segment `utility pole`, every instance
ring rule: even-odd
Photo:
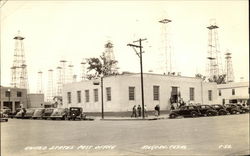
[[[140,60],[140,67],[141,73],[140,71],[141,77],[141,88],[142,104],[142,115],[143,119],[145,118],[144,107],[144,94],[143,79],[143,73],[142,58],[142,52],[143,54],[142,50],[143,46],[142,48],[142,44],[141,42],[146,40],[148,39],[142,39],[140,38],[139,40],[132,42],[134,43],[139,42],[139,46],[137,45],[131,44],[127,44],[127,46],[129,46],[133,47],[133,48],[138,56],[139,56]],[[138,53],[135,48],[139,48],[140,50],[140,52]]]

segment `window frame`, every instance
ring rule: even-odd
[[[67,98],[68,102],[67,100],[68,104],[71,104],[72,100],[71,102],[72,99],[71,98],[71,95],[72,97],[71,92],[67,92]]]
[[[111,101],[112,100],[111,93],[111,87],[106,87],[106,101]]]
[[[190,101],[194,101],[195,99],[195,88],[194,87],[190,87],[189,90],[189,97]]]
[[[96,89],[93,89],[94,95],[94,102],[98,102],[99,101],[98,88],[94,88]]]
[[[133,86],[129,86],[128,90],[129,96],[129,101],[134,101],[135,99],[135,87]]]
[[[85,90],[85,101],[86,103],[90,102],[90,101],[89,94],[90,96],[89,90]]]
[[[160,86],[154,85],[153,88],[153,100],[155,101],[159,101],[160,97]]]
[[[211,101],[212,101],[213,97],[212,99],[212,90],[208,90],[208,100]]]
[[[77,103],[81,103],[82,100],[81,95],[81,91],[79,89],[77,92]]]

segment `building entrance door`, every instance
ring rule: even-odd
[[[178,101],[178,87],[172,87],[171,94],[171,103],[177,103]]]
[[[18,108],[22,108],[20,106],[20,101],[16,101],[18,102],[15,102],[15,110],[14,110],[15,112]]]
[[[12,102],[10,101],[11,102],[7,101],[4,101],[3,104],[3,106],[8,107],[10,110],[11,108],[11,112],[13,109]]]

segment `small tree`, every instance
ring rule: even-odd
[[[207,80],[210,82],[216,82],[218,84],[225,84],[226,82],[226,74],[221,74],[223,75],[217,75],[219,76],[214,75],[212,79],[211,78]]]
[[[109,60],[105,57],[104,53],[99,57],[101,58],[91,58],[87,59],[87,64],[89,65],[87,69],[89,74],[87,74],[87,78],[90,79],[97,78],[95,77],[100,77],[101,73],[104,76],[117,75],[118,73],[116,69],[113,69],[113,67],[119,62],[115,60]],[[90,73],[93,72],[95,73]]]

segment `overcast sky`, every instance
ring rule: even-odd
[[[1,9],[1,84],[4,86],[9,86],[11,73],[10,68],[13,62],[14,48],[14,42],[13,38],[19,29],[25,38],[24,43],[26,60],[28,67],[28,75],[31,92],[36,92],[37,74],[39,70],[43,71],[44,81],[46,81],[48,69],[55,69],[59,64],[59,60],[64,59],[71,62],[74,66],[74,73],[80,76],[80,63],[82,58],[99,57],[104,50],[104,45],[107,40],[111,40],[114,45],[114,54],[119,63],[120,71],[140,72],[139,59],[131,47],[126,45],[139,38],[147,38],[147,42],[143,42],[144,50],[144,72],[151,70],[155,72],[161,72],[162,26],[158,21],[164,18],[172,19],[168,30],[172,45],[173,55],[173,71],[180,72],[186,76],[193,76],[197,72],[205,74],[208,39],[208,28],[210,19],[216,19],[216,22],[219,27],[218,34],[222,58],[224,58],[224,54],[227,49],[232,53],[233,67],[235,75],[236,81],[240,81],[240,77],[244,77],[245,81],[249,79],[249,58],[248,1],[239,0],[231,1],[137,1],[93,1],[13,1],[9,0]]]

